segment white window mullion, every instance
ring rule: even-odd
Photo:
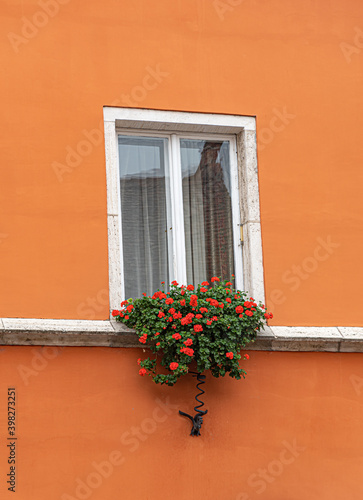
[[[182,176],[181,171],[180,148],[179,139],[176,134],[171,134],[171,156],[172,168],[170,169],[171,185],[172,213],[173,227],[172,225],[173,245],[173,271],[174,279],[181,284],[186,284],[187,277],[186,270],[185,241],[183,207]]]

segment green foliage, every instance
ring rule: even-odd
[[[200,374],[209,369],[214,377],[218,377],[228,375],[239,380],[247,373],[238,365],[241,358],[240,350],[255,339],[257,333],[272,314],[267,313],[264,305],[258,304],[244,292],[232,289],[232,283],[213,277],[211,286],[206,281],[198,285],[195,289],[193,285],[179,286],[174,280],[168,293],[158,290],[152,297],[145,295],[141,298],[121,302],[121,311],[115,310],[112,314],[117,320],[136,330],[140,343],[146,346],[156,355],[154,359],[148,358],[138,361],[140,375],[149,374],[156,383],[174,385],[181,376],[187,374],[191,363],[196,361],[196,369]],[[157,358],[167,373],[157,373]],[[249,359],[246,354],[243,359]]]

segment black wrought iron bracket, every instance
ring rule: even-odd
[[[179,410],[179,414],[188,418],[191,420],[193,425],[191,431],[190,436],[200,436],[200,430],[203,423],[203,415],[207,414],[208,410],[203,411],[199,409],[204,406],[204,402],[197,398],[206,392],[199,386],[205,383],[206,376],[199,373],[190,372],[197,378],[198,382],[196,386],[200,392],[195,396],[195,400],[201,404],[194,406],[194,410],[197,414],[193,417],[186,413]]]

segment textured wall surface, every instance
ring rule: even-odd
[[[328,3],[315,2],[210,0],[176,2],[139,0],[133,3],[91,0],[85,4],[75,1],[42,0],[4,1],[0,9],[1,56],[4,76],[0,82],[2,118],[0,125],[1,201],[0,237],[1,317],[28,317],[100,319],[108,318],[108,286],[105,165],[102,117],[102,106],[109,105],[248,115],[257,116],[258,160],[266,293],[269,309],[275,311],[274,325],[361,326],[361,314],[358,307],[347,307],[347,293],[350,300],[361,298],[362,209],[361,198],[363,144],[361,140],[362,121],[363,7],[357,0],[334,0]]]
[[[182,380],[173,388],[155,386],[151,379],[138,377],[136,360],[140,353],[139,349],[6,347],[0,354],[0,420],[2,424],[0,454],[0,498],[14,498],[5,486],[5,475],[8,471],[5,435],[7,387],[15,387],[17,393],[16,496],[18,500],[57,500],[92,499],[155,500],[161,498],[180,500],[203,498],[213,500],[322,500],[361,499],[361,477],[362,466],[363,370],[360,354],[296,353],[276,353],[250,352],[250,359],[244,362],[248,374],[245,380],[217,379],[207,376],[204,399],[208,413],[205,417],[200,437],[190,437],[190,421],[178,415],[178,409],[192,414],[195,391],[194,379]]]

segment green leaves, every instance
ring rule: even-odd
[[[246,292],[233,289],[230,281],[219,282],[217,278],[213,278],[214,285],[204,282],[196,287],[191,285],[187,287],[172,283],[168,295],[161,290],[157,290],[152,297],[144,297],[122,302],[120,311],[115,311],[117,321],[123,321],[127,326],[135,328],[141,343],[155,354],[155,359],[148,358],[139,362],[143,376],[145,370],[156,383],[174,385],[179,378],[187,373],[192,362],[197,362],[197,369],[200,373],[210,369],[213,376],[218,377],[228,374],[232,377],[238,379],[245,376],[246,372],[239,365],[241,357],[238,353],[248,343],[254,341],[257,333],[265,323],[265,307],[255,302],[253,298],[248,298]],[[157,373],[159,363],[167,373]]]

